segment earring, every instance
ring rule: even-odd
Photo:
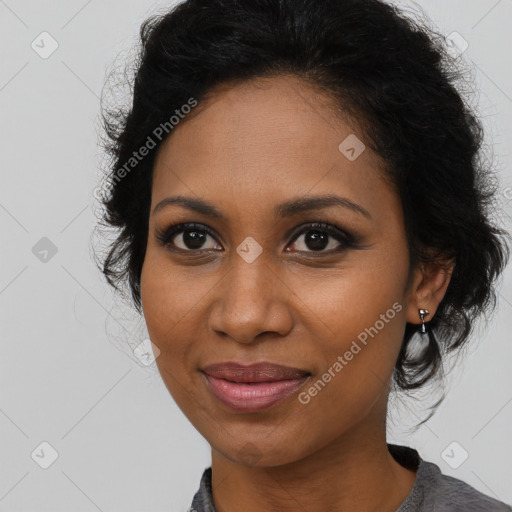
[[[419,315],[421,319],[422,324],[421,327],[421,333],[424,334],[426,333],[426,330],[424,321],[425,315],[426,317],[429,313],[429,311],[425,309],[419,309]]]

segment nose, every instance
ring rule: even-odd
[[[270,267],[261,256],[251,263],[245,261],[236,254],[230,269],[215,289],[209,319],[209,328],[218,335],[231,337],[234,341],[243,344],[249,344],[268,336],[284,336],[290,332],[293,326],[293,318],[291,313],[289,299],[292,294],[290,290],[279,276],[276,270]]]

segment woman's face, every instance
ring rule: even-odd
[[[407,321],[420,323],[407,286],[409,263],[400,198],[381,176],[382,161],[369,149],[359,145],[363,137],[355,125],[343,124],[330,112],[327,100],[295,77],[283,77],[249,82],[216,92],[200,112],[176,127],[160,149],[155,162],[147,251],[141,277],[142,305],[151,341],[162,351],[156,361],[163,378],[180,409],[216,451],[241,464],[272,466],[293,462],[317,451],[345,435],[381,430],[390,380]],[[245,365],[268,362],[304,370],[307,377],[270,384],[233,383],[206,377],[204,367],[226,361]],[[178,196],[209,205],[221,215],[215,216],[205,208],[200,211],[164,200]],[[162,243],[157,236],[177,223],[195,223],[178,231]],[[320,206],[307,202],[325,196],[343,198]],[[232,398],[212,392],[215,384]],[[309,225],[325,222],[333,231]],[[247,397],[249,386],[254,386],[253,400]],[[242,374],[234,372],[233,381]]]

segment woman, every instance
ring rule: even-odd
[[[113,161],[108,178],[110,193],[105,199],[105,223],[120,230],[102,269],[113,287],[128,282],[135,307],[144,317],[152,343],[158,348],[157,364],[166,386],[185,415],[211,445],[213,463],[205,471],[191,508],[198,512],[262,511],[499,511],[512,508],[443,473],[435,464],[422,460],[415,449],[386,443],[386,411],[392,384],[407,393],[437,379],[446,353],[463,347],[478,316],[493,306],[494,284],[509,258],[504,231],[491,223],[488,214],[493,196],[489,170],[480,164],[481,125],[454,87],[456,77],[439,35],[404,17],[397,9],[378,0],[187,0],[165,15],[147,20],[141,29],[142,49],[135,76],[132,109],[124,116],[112,111],[104,115]]]

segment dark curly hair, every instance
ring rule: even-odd
[[[164,137],[156,141],[156,146],[128,172],[125,166],[137,150],[145,145],[158,126],[169,126],[169,119],[193,98],[200,104],[216,85],[287,74],[298,76],[334,99],[339,110],[359,122],[369,146],[388,163],[385,176],[397,187],[403,207],[411,268],[422,262],[456,262],[450,283],[434,318],[428,324],[428,344],[419,355],[412,356],[408,348],[418,326],[407,323],[393,379],[401,390],[415,390],[431,379],[442,366],[443,354],[462,346],[469,339],[476,318],[493,309],[496,302],[494,283],[509,260],[507,233],[489,221],[495,202],[497,180],[482,154],[484,132],[477,116],[464,99],[457,86],[462,75],[455,60],[447,52],[443,35],[380,0],[187,0],[165,13],[148,18],[140,27],[141,46],[135,64],[131,107],[103,109],[104,147],[110,158],[106,180],[109,193],[102,196],[103,223],[118,233],[99,265],[109,284],[121,292],[120,284],[128,284],[133,305],[141,313],[140,277],[146,249],[154,157]]]

